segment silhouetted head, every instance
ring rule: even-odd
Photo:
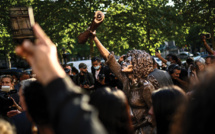
[[[157,133],[160,134],[168,134],[170,130],[170,126],[173,120],[173,118],[177,110],[182,104],[186,103],[187,99],[184,91],[178,87],[176,86],[172,86],[170,87],[164,87],[153,92],[152,95],[152,106],[149,111],[149,112],[155,120],[157,128]]]
[[[97,108],[99,112],[99,118],[107,130],[110,134],[128,134],[132,133],[132,128],[131,124],[130,111],[128,104],[127,99],[123,92],[120,90],[113,90],[112,92],[110,88],[102,88],[97,90],[91,94],[90,104],[91,104]]]

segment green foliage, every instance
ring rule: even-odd
[[[152,53],[153,54],[156,47],[157,47],[165,41],[171,40],[175,40],[178,46],[183,46],[188,43],[189,44],[197,44],[190,41],[193,39],[188,32],[191,27],[190,34],[193,26],[192,24],[200,24],[206,30],[214,31],[214,24],[210,21],[215,22],[213,17],[215,13],[213,0],[209,0],[206,2],[203,0],[198,1],[174,0],[175,4],[174,6],[167,6],[168,0],[138,0],[134,1],[128,0],[118,0],[116,1],[110,0],[57,0],[59,1],[47,0],[1,0],[0,3],[0,44],[1,48],[9,52],[14,52],[14,47],[10,33],[10,25],[8,8],[12,6],[32,6],[34,11],[35,19],[41,26],[47,34],[57,46],[59,55],[62,55],[62,48],[66,48],[66,53],[70,53],[72,57],[76,57],[78,55],[82,57],[88,57],[90,54],[90,43],[82,44],[78,44],[77,37],[80,33],[86,30],[93,18],[95,11],[100,10],[105,13],[105,19],[102,25],[97,30],[97,36],[106,48],[110,51],[114,51],[116,55],[121,55],[132,49],[142,49]],[[99,55],[99,53],[94,44],[94,55]]]
[[[214,38],[215,26],[215,1],[213,0],[181,0],[173,0],[175,3],[175,7],[179,12],[179,17],[180,15],[183,19],[183,23],[185,26],[186,27],[190,27],[190,32],[188,36],[186,37],[187,39],[187,43],[188,43],[193,47],[197,47],[202,43],[198,40],[200,39],[199,34],[201,32],[205,31],[210,32],[212,37],[211,41],[213,45],[213,49],[215,49],[215,42]]]

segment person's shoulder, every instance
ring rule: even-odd
[[[103,65],[103,69],[106,71],[109,71],[110,70],[109,66],[105,65]]]
[[[157,69],[153,69],[155,70],[150,74],[159,73],[169,73],[165,70]]]
[[[94,75],[90,72],[87,72],[88,75]]]
[[[181,73],[187,73],[188,71],[186,69],[182,68],[181,71]]]

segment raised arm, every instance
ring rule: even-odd
[[[167,60],[163,58],[159,52],[155,52],[155,56],[159,58],[162,62],[166,64],[167,62]]]
[[[96,38],[95,32],[91,32],[93,35],[93,37],[92,37],[99,51],[102,56],[106,61],[107,64],[111,70],[117,77],[121,82],[127,81],[126,80],[127,78],[125,74],[121,72],[121,66],[116,60],[113,54],[110,54],[110,53],[101,43],[97,37]]]
[[[93,37],[92,37],[100,53],[105,60],[107,60],[110,53],[102,44],[96,36],[97,35],[93,34]]]
[[[205,47],[207,51],[210,55],[213,55],[215,53],[213,51],[207,43],[206,41],[206,37],[205,36],[201,36],[201,38]]]

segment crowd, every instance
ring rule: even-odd
[[[79,63],[79,70],[66,65],[60,65],[58,60],[56,47],[43,31],[37,23],[33,28],[37,39],[34,43],[26,39],[22,45],[16,46],[16,52],[20,57],[25,57],[31,66],[36,77],[34,78],[27,73],[22,73],[19,77],[8,75],[1,75],[0,80],[1,91],[0,94],[0,133],[9,134],[68,134],[134,134],[196,134],[209,133],[213,132],[214,108],[214,83],[215,73],[214,69],[215,61],[214,51],[210,49],[203,35],[202,40],[209,54],[206,58],[200,58],[194,61],[190,56],[186,61],[186,65],[182,65],[180,60],[175,54],[168,54],[164,59],[158,51],[155,55],[162,61],[164,66],[159,66],[151,55],[143,50],[130,50],[128,53],[121,56],[118,61],[114,58],[114,53],[110,53],[101,43],[97,37],[95,32],[91,30],[91,37],[94,41],[101,55],[105,60],[105,64],[97,57],[93,57],[92,62],[91,73],[87,71],[87,65],[83,63]]]

